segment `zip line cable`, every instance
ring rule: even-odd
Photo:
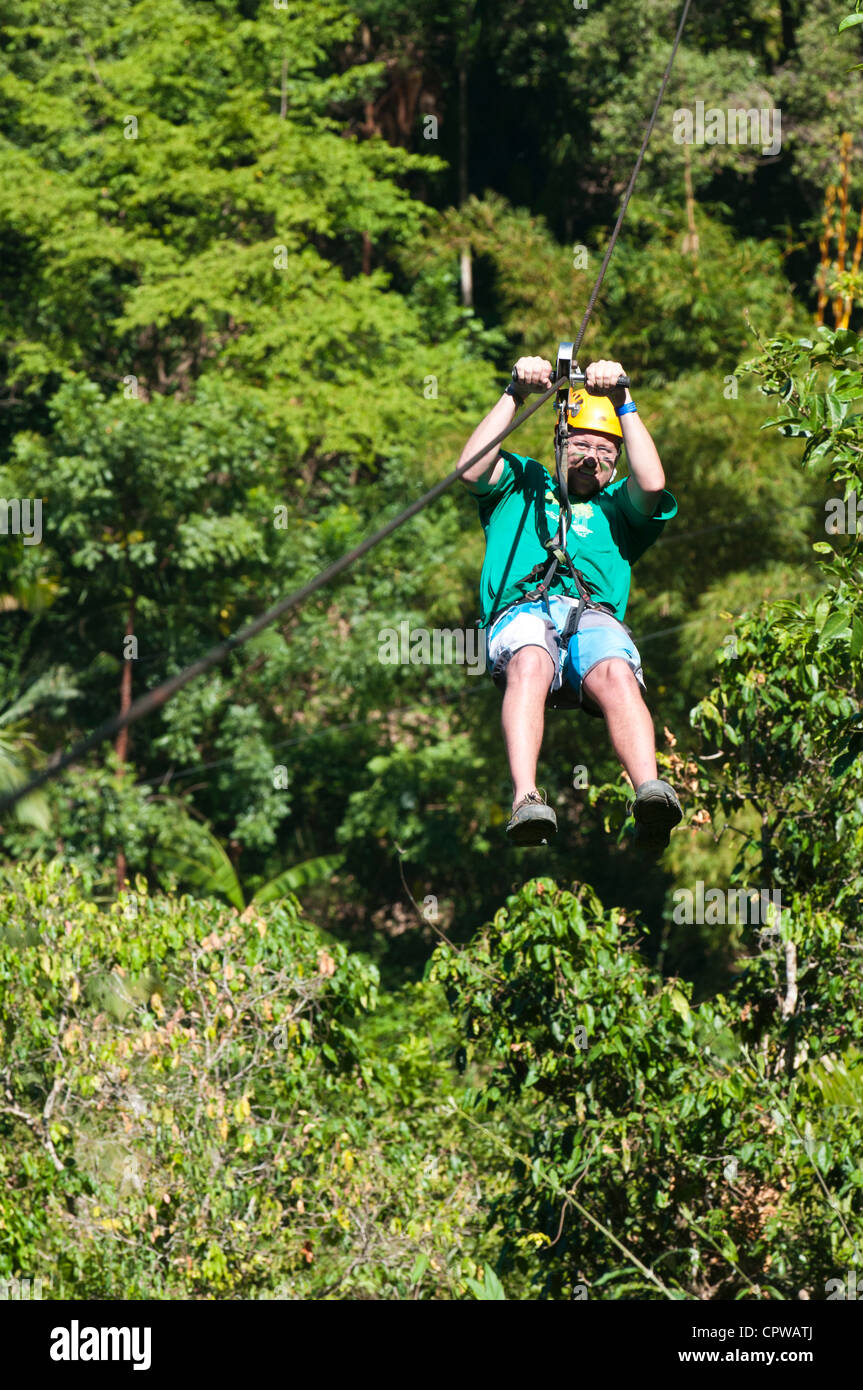
[[[223,661],[232,653],[351,566],[438,497],[485,455],[494,450],[540,408],[569,379],[561,376],[495,438],[373,534],[238,631],[174,675],[136,699],[127,710],[106,720],[87,736],[20,786],[0,795],[0,814],[59,776],[93,749],[163,706],[189,683]],[[579,348],[595,305],[654,126],[692,1],[686,0],[657,96],[608,246],[591,292],[573,348],[573,361]]]
[[[573,361],[575,361],[609,264],[648,144],[655,124],[689,11],[691,0],[685,0],[677,30],[652,112],[621,205],[617,219],[595,282],[573,346]]]
[[[135,700],[125,712],[105,720],[97,729],[35,775],[25,784],[0,796],[0,814],[56,777],[98,745],[162,706],[190,682],[224,660],[229,655],[345,570],[435,499],[483,456],[495,448],[550,398],[560,384],[556,382],[494,439],[412,503],[388,523],[237,632],[211,649],[191,664]]]

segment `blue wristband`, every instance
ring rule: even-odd
[[[620,417],[626,414],[635,412],[637,414],[637,407],[633,401],[629,401],[619,408],[615,408],[617,417]]]

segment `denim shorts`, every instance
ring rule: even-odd
[[[547,603],[540,600],[528,601],[510,607],[489,627],[487,649],[487,667],[496,685],[505,686],[507,666],[516,652],[527,646],[540,646],[548,652],[554,664],[554,674],[549,687],[549,698],[565,689],[568,703],[576,707],[583,704],[582,681],[599,662],[614,658],[624,659],[632,670],[644,696],[645,688],[640,655],[628,631],[618,619],[602,610],[588,609],[583,613],[577,633],[565,642],[562,636],[568,617],[579,601],[566,595],[552,595]],[[596,707],[583,706],[590,713],[596,712]]]

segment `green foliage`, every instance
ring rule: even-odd
[[[843,0],[807,7],[759,1],[693,9],[639,182],[581,352],[625,362],[680,511],[635,573],[628,620],[642,649],[665,772],[681,790],[687,817],[659,866],[635,865],[625,826],[630,795],[600,725],[550,716],[542,770],[562,831],[546,855],[501,853],[509,792],[494,689],[459,666],[390,666],[378,659],[382,628],[471,628],[483,545],[473,502],[455,487],[336,583],[176,697],[123,745],[52,784],[3,823],[0,1259],[9,1274],[57,1269],[52,1297],[521,1298],[794,1298],[859,1261],[860,915],[863,603],[859,536],[820,526],[862,493],[859,306],[841,333],[810,327],[823,198],[860,107],[859,25]],[[0,785],[12,786],[120,705],[184,664],[340,555],[447,471],[522,351],[549,355],[575,331],[601,259],[680,11],[676,0],[552,0],[540,11],[446,0],[421,11],[395,0],[274,6],[249,0],[8,0],[0,46],[0,368],[0,493],[44,502],[42,544],[3,534],[0,558]],[[747,923],[675,923],[670,903],[692,879],[781,890],[781,933],[758,937]],[[757,144],[679,145],[672,113],[695,103],[782,110],[782,152],[766,159]],[[549,414],[540,411],[513,444],[550,464]],[[470,247],[475,302],[462,303],[459,257]],[[852,141],[849,207],[859,211],[862,165]],[[587,765],[590,787],[573,795],[572,764]],[[118,861],[135,887],[116,895]]]
[[[362,1030],[377,1008],[377,970],[302,919],[295,898],[285,897],[264,915],[248,909],[242,916],[190,898],[150,897],[142,880],[104,911],[81,895],[81,883],[57,862],[29,875],[6,871],[0,897],[0,995],[3,1156],[0,1160],[0,1267],[5,1277],[49,1270],[52,1298],[464,1297],[484,1248],[476,1195],[478,1170],[487,1185],[495,1163],[487,1143],[467,1144],[445,1104],[458,1082],[439,1050],[446,1042],[437,997],[388,1007],[370,1041]],[[380,1044],[387,1028],[396,1034],[384,1051]]]
[[[38,760],[35,756],[35,735],[31,726],[36,710],[48,704],[56,711],[80,694],[68,667],[56,667],[32,677],[22,688],[22,646],[0,676],[1,699],[0,714],[0,789],[7,792],[16,789],[26,782]],[[50,821],[47,798],[44,793],[36,792],[21,799],[14,808],[15,820],[21,824],[33,826],[44,833],[49,829]]]
[[[823,1056],[862,1034],[856,1003],[862,978],[854,938],[825,916],[799,911],[786,940],[819,962],[798,1019],[783,1015],[775,951],[755,959],[734,991],[693,1009],[686,984],[650,971],[635,947],[635,933],[617,909],[604,910],[589,888],[563,893],[549,879],[537,879],[511,898],[469,948],[458,954],[440,945],[431,972],[460,1018],[465,1051],[483,1079],[462,1102],[470,1130],[518,1101],[529,1107],[530,1125],[508,1138],[512,1183],[491,1208],[505,1235],[500,1267],[526,1279],[533,1298],[795,1298],[802,1287],[818,1298],[831,1274],[853,1263],[863,1230],[863,1197],[851,1107],[822,1110]],[[827,987],[835,1002],[826,1012],[814,1004]]]
[[[704,768],[700,800],[712,815],[720,807],[726,818],[748,802],[757,811],[761,822],[758,837],[744,836],[741,856],[784,890],[806,891],[817,904],[858,914],[863,882],[858,871],[863,833],[863,796],[859,699],[863,653],[863,579],[860,538],[856,530],[813,545],[822,586],[814,598],[778,600],[738,625],[733,657],[718,666],[712,690],[693,709],[693,723],[719,752]],[[765,423],[787,437],[805,439],[802,466],[821,472],[827,463],[835,496],[831,515],[847,519],[844,505],[863,483],[860,459],[863,436],[863,415],[851,408],[861,400],[861,340],[853,332],[821,329],[816,339],[775,340],[747,367],[762,381],[765,392],[781,395],[781,414]]]

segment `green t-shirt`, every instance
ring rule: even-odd
[[[499,480],[493,487],[484,481],[472,486],[486,538],[486,551],[480,582],[481,617],[478,626],[487,627],[490,618],[525,592],[516,585],[540,562],[550,563],[551,557],[543,543],[556,535],[559,522],[559,507],[553,478],[539,461],[501,450],[504,466]],[[571,500],[572,519],[567,538],[567,552],[593,588],[592,598],[611,605],[618,620],[624,617],[630,589],[631,567],[660,535],[666,522],[678,512],[674,495],[664,489],[653,516],[647,517],[634,507],[628,495],[625,478],[607,486],[589,501]],[[577,596],[577,588],[571,576],[558,569],[551,591]]]

